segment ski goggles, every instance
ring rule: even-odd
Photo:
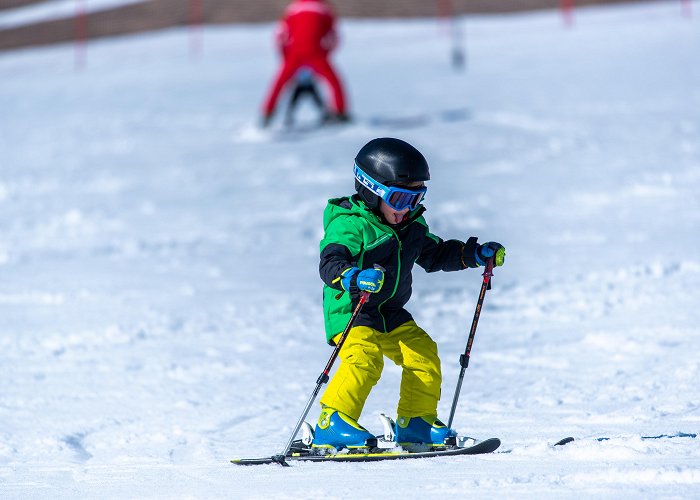
[[[407,208],[414,210],[420,203],[423,199],[427,191],[427,187],[424,186],[413,188],[394,186],[386,186],[373,179],[359,168],[357,164],[354,164],[354,173],[356,180],[374,194],[381,198],[386,204],[396,211],[401,211]]]

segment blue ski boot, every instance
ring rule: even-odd
[[[440,447],[445,446],[445,439],[457,437],[457,433],[453,430],[449,428],[435,416],[408,417],[398,416],[395,426],[395,440],[399,445],[410,448],[413,445],[426,445],[432,447]]]
[[[323,407],[316,426],[312,446],[318,448],[335,448],[338,450],[345,448],[360,448],[365,447],[366,440],[376,438],[348,415],[342,413],[333,408],[327,407]]]

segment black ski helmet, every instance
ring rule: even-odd
[[[385,137],[373,139],[360,149],[355,159],[355,163],[363,172],[376,181],[387,186],[427,181],[430,179],[429,167],[425,157],[414,147],[401,139]],[[356,178],[355,187],[360,197],[368,207],[374,209],[378,207],[380,198],[365,187]]]

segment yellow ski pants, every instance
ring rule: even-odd
[[[436,343],[413,321],[409,321],[389,332],[383,333],[366,326],[355,327],[350,330],[344,344],[339,353],[341,361],[337,371],[330,381],[320,401],[322,405],[334,408],[358,421],[369,392],[379,380],[384,364],[384,355],[403,369],[397,415],[412,417],[430,415],[437,415],[437,405],[440,398],[441,378],[441,366]]]

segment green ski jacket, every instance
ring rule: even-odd
[[[324,283],[323,299],[326,339],[332,345],[332,338],[344,330],[359,299],[359,294],[345,292],[338,277],[349,267],[370,268],[377,264],[385,269],[384,283],[380,291],[373,294],[356,319],[354,326],[369,326],[381,332],[388,332],[413,318],[404,307],[412,294],[412,270],[415,262],[428,272],[461,270],[470,267],[478,267],[474,256],[478,238],[472,237],[466,242],[455,240],[444,241],[431,233],[423,216],[424,207],[420,206],[410,213],[406,221],[394,226],[389,225],[378,215],[368,208],[357,196],[330,199],[324,213],[324,237],[320,243],[320,275]]]

